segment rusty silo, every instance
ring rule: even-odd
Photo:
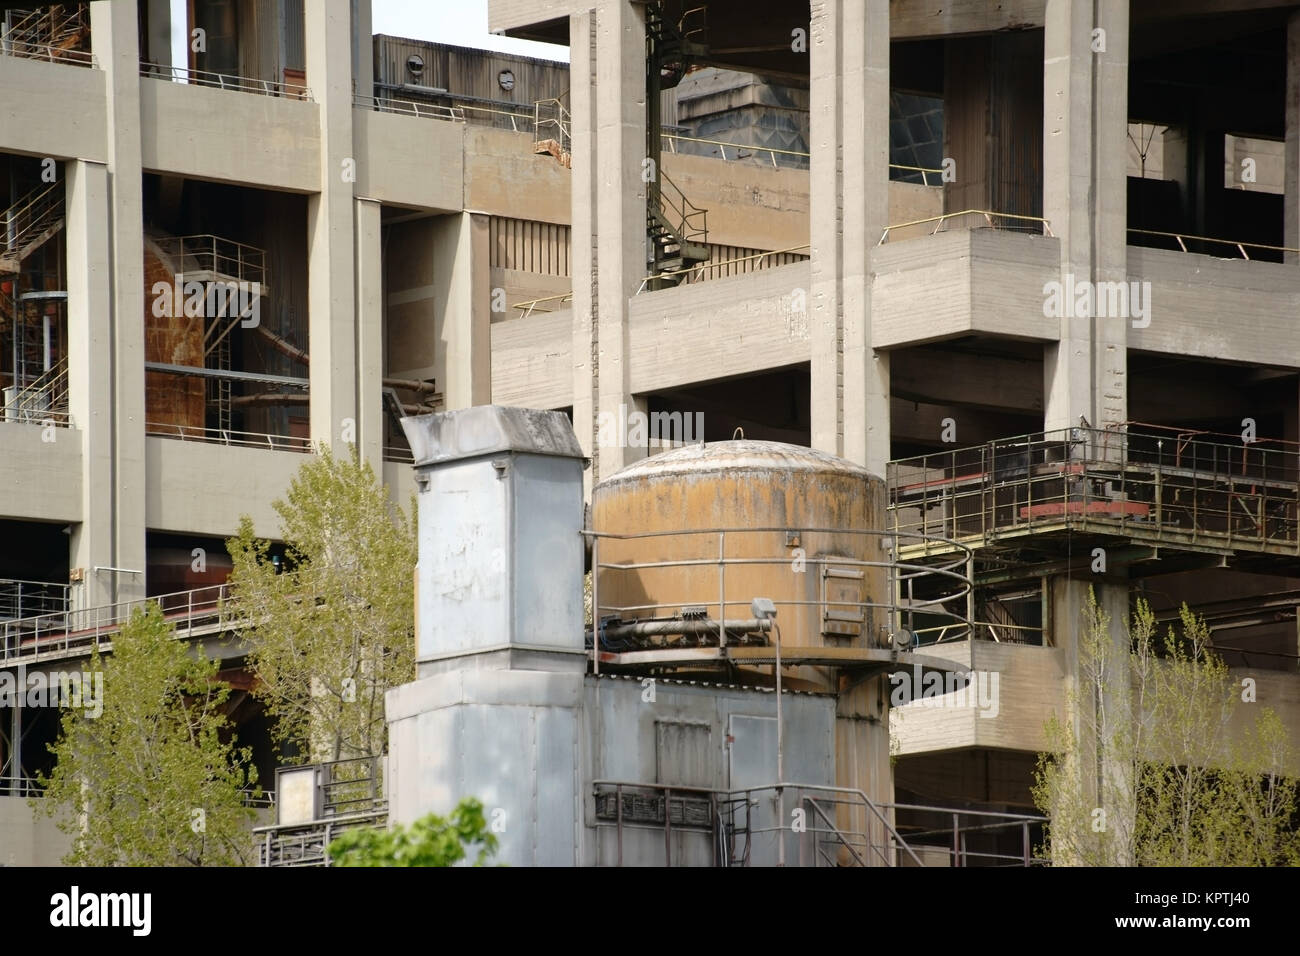
[[[685,446],[637,462],[598,484],[593,491],[594,599],[600,624],[601,666],[614,670],[683,675],[725,674],[728,681],[761,685],[774,683],[776,651],[780,647],[784,687],[836,696],[836,776],[838,786],[860,790],[878,804],[892,801],[888,731],[889,673],[914,666],[947,668],[951,665],[918,657],[898,645],[895,588],[899,578],[887,532],[885,482],[858,465],[802,446],[743,440]],[[764,620],[764,599],[772,601],[776,622]],[[949,587],[948,601],[962,589]]]

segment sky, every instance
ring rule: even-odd
[[[372,0],[372,32],[417,39],[500,51],[569,62],[568,47],[494,36],[488,32],[487,8],[488,0]],[[173,31],[173,63],[186,63],[186,43],[182,31]],[[173,23],[185,23],[186,0],[171,0]]]
[[[569,59],[567,47],[491,35],[488,31],[487,0],[372,0],[372,31],[379,33],[565,61]]]

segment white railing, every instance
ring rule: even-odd
[[[195,627],[219,624],[221,604],[228,596],[228,586],[223,584],[81,609],[57,612],[0,622],[0,663],[38,658],[80,656],[105,647],[134,610],[143,609],[150,602],[157,603],[168,621],[174,626],[177,637],[190,637]]]
[[[184,425],[173,423],[155,423],[146,423],[146,435],[234,446],[268,448],[276,450],[309,453],[313,449],[309,438]]]
[[[147,62],[140,62],[140,76],[193,85],[206,86],[225,90],[309,101],[313,100],[310,88],[300,84],[233,75]]]

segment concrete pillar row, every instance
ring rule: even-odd
[[[1043,210],[1061,247],[1061,286],[1127,280],[1127,122],[1129,0],[1100,0],[1095,4],[1081,0],[1047,0],[1044,37],[1043,176]],[[1126,350],[1129,316],[1097,318],[1068,312],[1060,321],[1060,340],[1044,347],[1045,428],[1051,431],[1077,425],[1082,417],[1097,428],[1127,420],[1128,394]],[[1173,316],[1161,315],[1159,302],[1151,304],[1150,322],[1173,321]]]
[[[885,226],[888,212],[889,8],[888,0],[827,0],[813,7],[811,23],[810,102],[811,168],[810,173],[811,267],[811,427],[813,448],[845,457],[883,476],[889,456],[889,356],[872,349],[870,256]]]

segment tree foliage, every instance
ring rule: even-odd
[[[239,533],[226,543],[233,560],[227,616],[245,626],[250,645],[249,666],[258,679],[254,689],[273,719],[273,735],[286,761],[340,760],[383,753],[386,738],[384,691],[414,678],[414,570],[417,551],[414,522],[392,504],[368,463],[359,460],[353,447],[337,456],[324,446],[300,468],[284,499],[275,502],[286,552],[280,566],[272,560],[270,542],[255,538],[251,518],[242,518]]]
[[[1128,628],[1129,650],[1112,644],[1110,617],[1090,594],[1079,644],[1078,683],[1066,696],[1067,721],[1054,715],[1046,727],[1049,752],[1040,755],[1033,794],[1038,807],[1051,817],[1047,840],[1055,861],[1082,865],[1202,866],[1300,865],[1300,835],[1296,834],[1297,779],[1286,774],[1292,758],[1284,726],[1272,709],[1243,701],[1242,687],[1211,648],[1209,628],[1183,605],[1179,625],[1161,636],[1149,606],[1140,600]]]
[[[406,827],[399,824],[389,829],[361,829],[346,832],[329,844],[328,851],[333,866],[357,866],[448,867],[465,860],[474,848],[478,847],[473,866],[484,866],[498,849],[497,837],[488,829],[481,802],[473,798],[464,798],[447,818],[430,813]]]
[[[242,865],[250,863],[254,848],[251,832],[254,816],[240,792],[256,783],[250,752],[227,742],[229,725],[223,711],[230,687],[215,680],[219,663],[181,641],[153,602],[134,612],[114,638],[111,658],[94,652],[85,673],[102,676],[103,705],[98,717],[86,707],[66,707],[61,715],[61,733],[50,749],[57,761],[50,777],[41,779],[45,796],[33,800],[33,809],[58,818],[58,826],[73,838],[72,849],[63,861],[70,865],[109,866],[187,866]]]

